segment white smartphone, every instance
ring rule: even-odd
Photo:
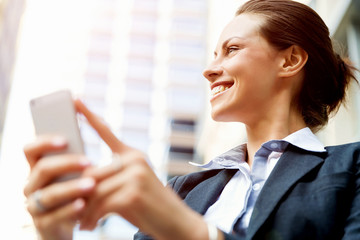
[[[66,138],[68,142],[68,147],[63,153],[69,153],[84,154],[84,148],[76,115],[76,111],[73,102],[72,93],[68,90],[61,90],[46,95],[35,98],[30,101],[30,107],[34,124],[36,135],[49,134],[53,134],[60,135]]]

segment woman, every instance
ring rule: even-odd
[[[313,134],[327,123],[330,114],[335,112],[344,100],[346,89],[353,76],[352,67],[345,63],[333,50],[328,30],[319,16],[307,6],[289,0],[251,0],[241,7],[232,21],[224,28],[215,50],[214,59],[204,73],[210,84],[212,116],[216,121],[235,121],[245,123],[248,142],[221,155],[204,166],[211,169],[172,179],[169,183],[170,188],[164,188],[152,171],[141,153],[119,141],[99,118],[89,111],[79,100],[75,101],[78,111],[84,115],[100,136],[121,159],[108,166],[101,168],[92,167],[86,157],[74,155],[43,157],[44,153],[62,150],[66,145],[66,140],[56,136],[44,136],[25,147],[25,153],[31,167],[29,182],[24,191],[28,199],[28,208],[42,239],[72,239],[72,227],[79,221],[82,229],[93,229],[100,218],[111,212],[117,213],[139,228],[136,239],[330,239],[359,239],[360,232],[360,143],[355,143],[325,148]],[[52,183],[52,179],[72,171],[82,171],[82,177],[68,182]],[[47,161],[51,158],[61,158],[61,160]]]

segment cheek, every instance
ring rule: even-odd
[[[243,64],[243,68],[244,75],[252,80],[252,84],[259,86],[268,87],[270,87],[275,81],[277,74],[277,70],[275,62],[275,59],[272,59],[267,56],[260,55],[260,56],[251,57],[247,58],[246,63]],[[238,68],[238,74],[241,74],[241,72]]]
[[[259,62],[248,64],[251,66],[244,66],[242,69],[238,68],[236,72],[236,83],[235,88],[237,96],[233,96],[238,100],[249,102],[246,104],[255,105],[261,103],[268,100],[273,96],[276,81],[275,76],[271,63],[258,61]]]
[[[244,52],[239,52],[239,54],[225,63],[225,67],[233,77],[242,76],[254,75],[254,74],[258,75],[262,75],[267,71],[263,71],[270,66],[268,65],[271,64],[271,59],[265,57],[263,53],[252,52],[247,50],[242,51]]]

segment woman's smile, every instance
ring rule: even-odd
[[[220,82],[216,82],[211,85],[211,97],[210,101],[211,101],[217,97],[223,94],[229,90],[234,84],[234,82],[230,81],[224,81]]]

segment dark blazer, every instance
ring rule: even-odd
[[[360,143],[353,143],[337,146],[327,147],[325,153],[315,153],[306,151],[290,145],[283,154],[266,182],[255,204],[254,210],[248,227],[246,239],[277,239],[281,240],[296,239],[302,240],[317,239],[360,239]],[[209,170],[174,178],[168,183],[192,209],[202,214],[214,203],[226,184],[238,170]],[[151,239],[140,232],[135,235],[133,239]],[[243,239],[233,235],[225,234],[225,239]]]

